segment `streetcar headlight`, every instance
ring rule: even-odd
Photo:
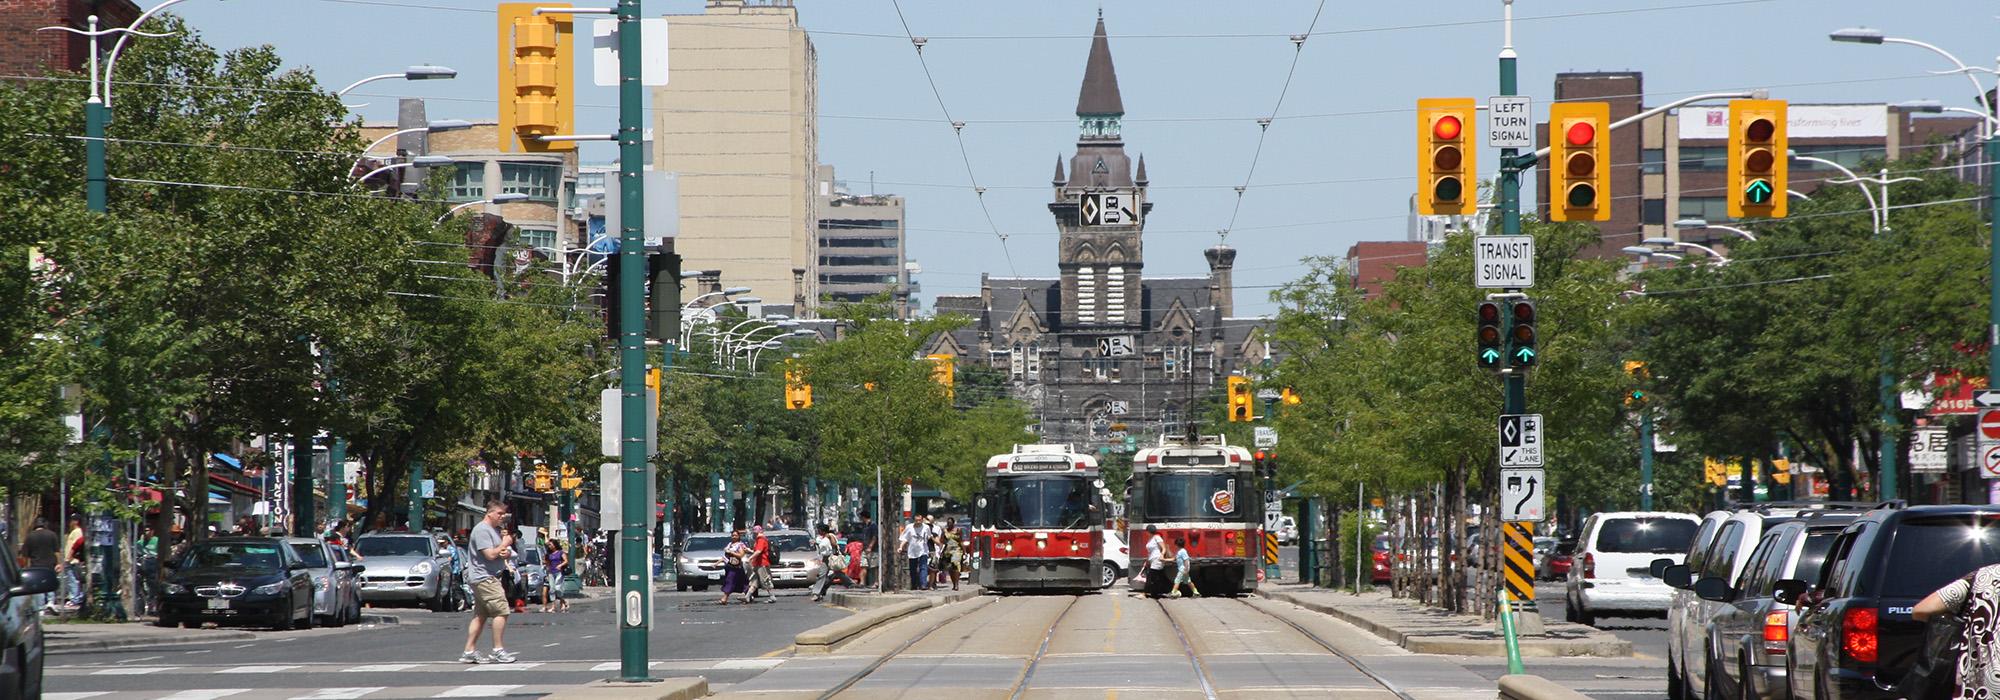
[[[1076,552],[1080,550],[1078,543],[1073,540],[1070,544],[1070,548],[1072,552]]]

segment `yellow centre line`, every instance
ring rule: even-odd
[[[1108,653],[1115,653],[1115,641],[1118,623],[1122,616],[1122,597],[1113,598],[1114,606],[1113,612],[1105,640],[1104,651]]]

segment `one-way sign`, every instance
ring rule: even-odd
[[[1541,414],[1509,414],[1500,416],[1498,434],[1501,468],[1538,467],[1544,466],[1543,451],[1543,422]]]
[[[1972,400],[1974,405],[1983,408],[1989,408],[2000,407],[2000,391],[1992,390],[1980,390],[1975,393]]]
[[[1539,522],[1545,518],[1545,497],[1546,474],[1543,469],[1502,469],[1502,489],[1499,506],[1502,520],[1508,522]]]

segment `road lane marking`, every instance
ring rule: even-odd
[[[219,674],[264,674],[275,673],[297,668],[297,665],[249,665],[223,669],[215,672]]]
[[[176,670],[180,667],[115,667],[95,671],[90,675],[145,675]]]
[[[252,644],[244,644],[242,645],[237,645],[232,647],[238,649],[248,648],[256,645]]]
[[[551,642],[553,643],[544,644],[542,648],[548,648],[557,646],[561,644],[561,642]]]
[[[728,659],[717,662],[710,667],[716,670],[764,670],[772,668],[784,663],[785,659],[773,659],[758,658],[754,659]]]
[[[250,692],[250,689],[190,689],[169,695],[163,696],[158,700],[213,700],[243,693]]]
[[[134,663],[158,659],[163,658],[162,654],[152,656],[142,657],[123,660],[119,663]]]
[[[393,663],[391,664],[381,664],[363,665],[340,669],[341,672],[396,672],[418,667],[423,664],[407,663]]]
[[[614,661],[612,662],[605,662],[596,664],[590,670],[594,672],[601,672],[617,670],[621,668],[621,662]]]
[[[305,695],[296,696],[291,700],[352,700],[360,698],[372,693],[386,689],[386,687],[349,687],[345,688],[324,688]]]
[[[476,665],[470,667],[466,670],[473,671],[500,671],[521,670],[530,669],[542,665],[542,662],[527,662],[525,663],[509,663],[505,664],[495,663]]]
[[[438,698],[459,697],[493,697],[506,695],[511,691],[523,686],[517,685],[464,685],[444,691],[430,697]]]
[[[95,692],[68,692],[46,693],[43,696],[44,700],[80,700],[109,694],[109,691],[99,691]]]
[[[189,655],[198,654],[212,653],[213,650],[195,650],[184,652]]]

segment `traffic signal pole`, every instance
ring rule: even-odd
[[[1501,165],[1499,177],[1499,211],[1503,236],[1522,236],[1520,196],[1520,172],[1535,165],[1536,156],[1532,153],[1523,159],[1516,148],[1503,148],[1501,152]],[[1512,42],[1512,0],[1503,0],[1503,46],[1499,54],[1499,95],[1504,96],[1517,96],[1517,55]],[[1503,414],[1523,414],[1527,412],[1525,392],[1526,367],[1507,367],[1501,371],[1503,386]],[[1517,633],[1524,635],[1543,634],[1544,628],[1530,589],[1527,599],[1515,601],[1514,627]],[[1510,667],[1518,669],[1520,663],[1517,651],[1510,660]],[[1511,294],[1521,294],[1523,289],[1512,288],[1503,290]],[[1513,538],[1500,537],[1502,545],[1512,542]],[[1503,527],[1515,527],[1514,523],[1502,523]],[[1500,587],[1504,597],[1506,588],[1504,581]]]
[[[644,107],[641,78],[642,56],[640,0],[617,0],[615,36],[619,65],[619,123],[616,135],[619,162],[620,244],[617,265],[621,268],[619,322],[621,414],[620,465],[622,496],[619,556],[620,666],[619,681],[651,681],[648,672],[648,599],[652,596],[647,545],[647,521],[650,515],[647,460],[646,360],[644,346],[646,327],[644,292],[646,273],[643,226],[645,218],[642,182]]]

